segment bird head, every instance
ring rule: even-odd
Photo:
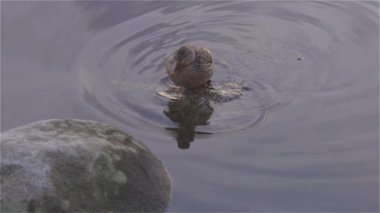
[[[195,57],[195,53],[193,49],[190,47],[186,46],[182,46],[175,52],[175,56],[174,57],[175,61],[174,70],[173,68],[170,74],[174,74],[175,72],[179,72],[185,67],[191,65],[194,61]]]

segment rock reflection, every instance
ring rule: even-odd
[[[194,141],[195,134],[213,134],[211,133],[203,132],[199,132],[195,131],[196,127],[202,125],[207,125],[208,121],[211,117],[214,110],[211,104],[209,99],[200,91],[196,91],[184,90],[178,98],[170,100],[168,103],[168,108],[163,112],[169,119],[178,124],[178,128],[165,128],[168,130],[175,131],[177,134],[177,138],[178,148],[182,149],[186,149],[190,148],[190,142]]]

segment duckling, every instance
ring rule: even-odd
[[[211,53],[209,49],[203,47],[199,47],[192,45],[184,45],[174,52],[167,62],[166,67],[167,73],[172,81],[177,85],[190,89],[198,88],[207,84],[210,80],[213,74],[212,63],[212,58]]]

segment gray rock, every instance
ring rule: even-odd
[[[167,172],[158,158],[144,145],[125,133],[107,124],[90,121],[76,120],[45,120],[19,127],[5,132],[1,134],[1,167],[0,174],[1,194],[0,198],[1,212],[163,212],[170,198],[170,179]]]

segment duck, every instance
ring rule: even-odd
[[[210,82],[210,78],[213,76],[212,59],[211,51],[205,47],[201,47],[189,44],[180,47],[171,55],[167,61],[166,66],[166,70],[169,77],[176,85],[190,89],[194,89],[199,88],[206,85]]]

